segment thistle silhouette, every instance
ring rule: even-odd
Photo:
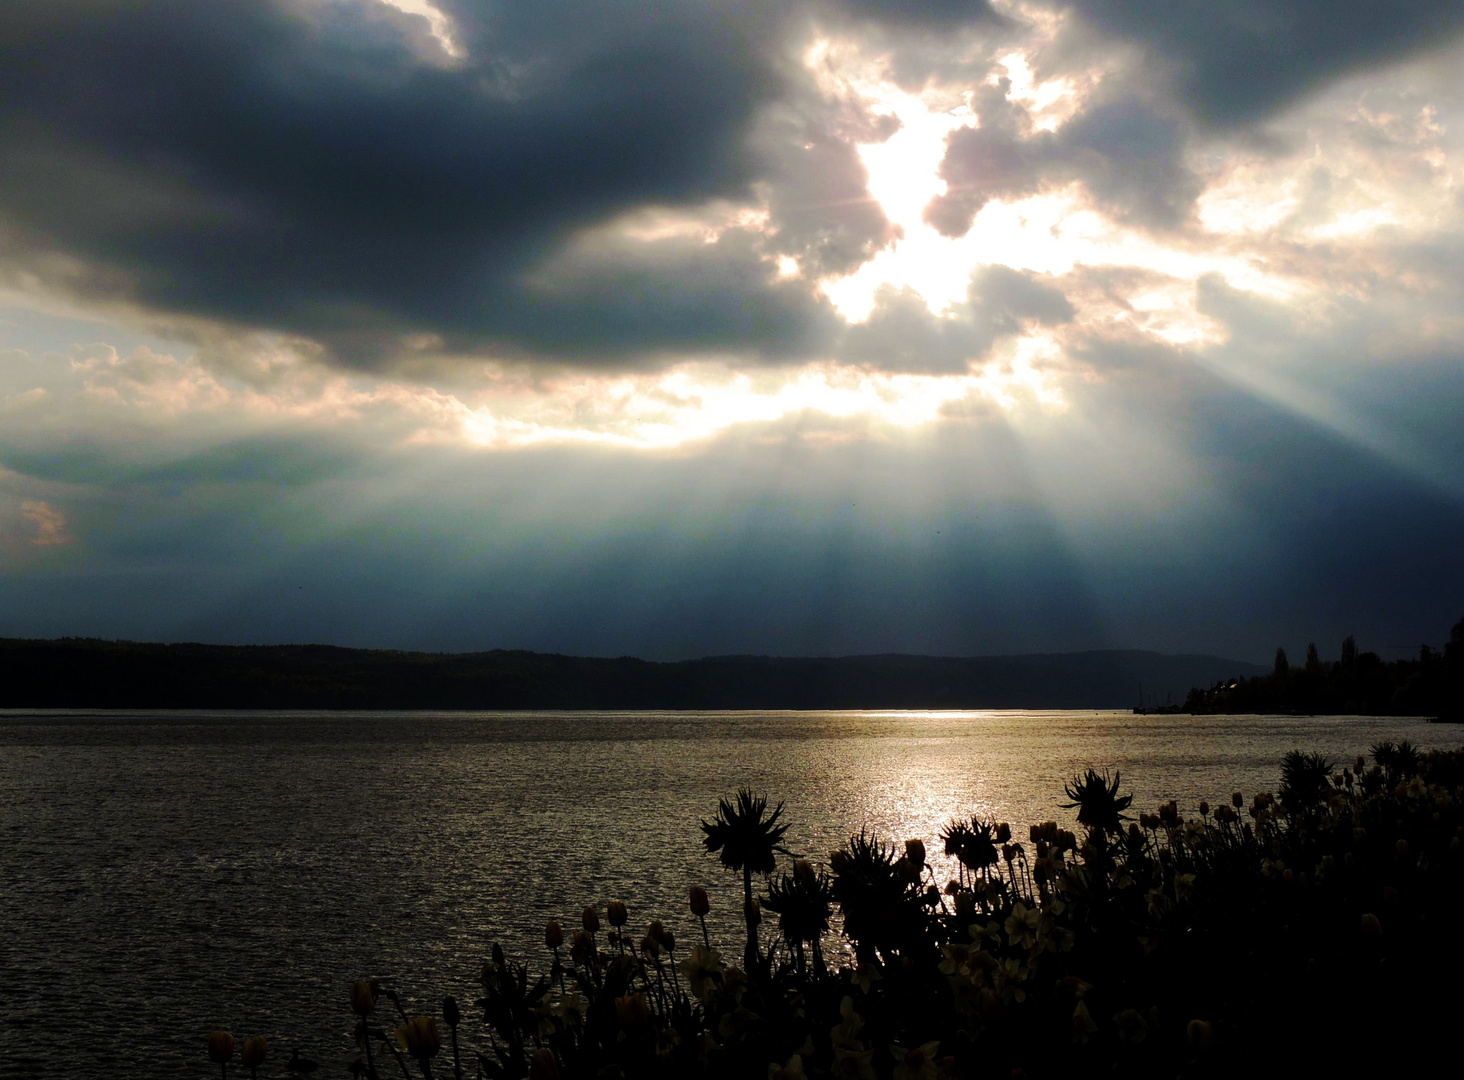
[[[1078,810],[1077,821],[1100,835],[1120,832],[1122,821],[1128,820],[1124,812],[1132,804],[1132,795],[1119,796],[1120,773],[1116,770],[1110,778],[1106,770],[1101,774],[1090,767],[1082,776],[1074,777],[1073,781],[1065,785],[1065,793],[1071,801],[1060,805],[1065,808]]]
[[[719,799],[717,814],[713,820],[699,822],[704,834],[703,843],[708,854],[717,854],[722,865],[730,871],[742,871],[744,890],[744,917],[748,928],[744,959],[747,970],[752,971],[758,963],[758,953],[752,889],[752,873],[770,874],[776,867],[776,853],[791,854],[781,841],[789,826],[780,822],[784,804],[780,802],[769,814],[767,797],[756,796],[748,789],[740,789],[732,802],[725,798]]]
[[[820,976],[826,974],[820,942],[829,929],[834,898],[831,880],[827,873],[816,869],[808,862],[799,859],[792,874],[786,873],[769,881],[767,895],[762,901],[762,905],[779,916],[779,928],[790,950],[794,954],[799,975],[804,975],[806,971],[804,944],[808,943],[812,949],[815,973]]]

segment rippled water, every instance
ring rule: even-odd
[[[1138,717],[1120,713],[196,714],[0,714],[0,1076],[209,1076],[202,1035],[216,1026],[271,1037],[267,1075],[282,1075],[291,1046],[326,1063],[322,1075],[337,1075],[349,1048],[345,983],[369,974],[385,976],[430,1010],[446,991],[471,1001],[477,966],[493,941],[541,959],[543,924],[551,916],[576,924],[582,906],[624,897],[637,920],[663,916],[684,941],[693,929],[683,908],[687,884],[704,882],[713,892],[714,927],[735,951],[736,882],[700,851],[697,819],[713,811],[717,795],[747,784],[787,802],[792,848],[820,858],[862,825],[891,838],[933,837],[949,818],[981,811],[1017,825],[1059,816],[1062,780],[1084,765],[1117,766],[1142,807],[1172,796],[1191,809],[1200,798],[1275,787],[1280,756],[1289,748],[1319,749],[1346,761],[1380,738],[1408,738],[1424,746],[1455,745],[1454,730],[1408,720],[1362,718]]]

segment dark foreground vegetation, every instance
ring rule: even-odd
[[[922,708],[1107,708],[1133,705],[1141,684],[1156,701],[1171,693],[1176,701],[1192,686],[1264,672],[1262,668],[1213,657],[1122,651],[969,658],[948,658],[894,655],[835,658],[721,657],[670,663],[505,651],[465,654],[434,654],[312,646],[251,646],[173,645],[66,639],[57,641],[0,640],[0,707],[333,709],[715,709]]]
[[[1383,743],[1341,771],[1319,754],[1288,753],[1277,796],[1236,792],[1184,814],[1173,802],[1132,816],[1118,777],[1086,772],[1066,787],[1077,830],[1050,821],[1020,831],[980,818],[952,821],[939,837],[893,843],[860,832],[822,862],[793,858],[785,849],[782,809],[742,791],[702,824],[704,845],[744,887],[746,941],[716,948],[706,933],[707,893],[692,886],[688,902],[702,929],[686,942],[619,900],[547,926],[544,952],[524,962],[493,946],[474,987],[423,1008],[430,987],[365,979],[340,993],[343,1021],[354,1015],[358,1054],[326,1071],[372,1077],[613,1078],[655,1077],[798,1078],[1078,1077],[1405,1076],[1455,1058],[1464,942],[1459,906],[1464,892],[1464,755]],[[239,1044],[255,1070],[302,1071],[313,1063],[278,1061],[259,1038]],[[208,1052],[225,1072],[236,1059],[233,1035],[215,1032]]]
[[[1374,652],[1359,652],[1353,637],[1344,639],[1338,661],[1322,661],[1315,643],[1309,645],[1303,665],[1292,666],[1284,650],[1278,648],[1271,674],[1216,682],[1210,689],[1191,689],[1184,706],[1185,712],[1218,714],[1263,713],[1429,716],[1456,722],[1464,721],[1464,618],[1454,625],[1442,651],[1423,645],[1416,659],[1385,662]]]

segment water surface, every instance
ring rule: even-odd
[[[1124,712],[533,714],[393,713],[0,713],[0,1076],[118,1075],[209,1076],[202,1035],[216,1026],[271,1037],[273,1076],[296,1045],[336,1076],[350,1046],[344,988],[349,979],[382,975],[430,1010],[446,991],[471,1001],[477,966],[493,941],[540,959],[546,919],[576,923],[582,906],[624,897],[637,921],[662,916],[684,941],[694,929],[683,903],[689,883],[712,889],[715,930],[735,948],[736,882],[700,851],[697,819],[713,812],[717,796],[745,784],[787,801],[790,847],[819,859],[860,826],[890,838],[923,837],[934,851],[936,831],[954,815],[988,814],[1017,826],[1058,816],[1063,780],[1085,765],[1118,768],[1142,807],[1175,797],[1184,805],[1275,787],[1280,756],[1294,746],[1348,760],[1382,737],[1454,746],[1454,730],[1407,719],[1133,716]]]

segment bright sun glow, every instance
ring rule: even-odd
[[[933,111],[920,99],[906,94],[885,94],[880,101],[901,124],[900,129],[885,142],[860,146],[859,153],[869,175],[868,188],[890,221],[909,232],[923,227],[922,216],[927,203],[947,189],[937,174],[945,149],[945,140],[952,131],[973,124],[972,114],[966,109],[945,113]]]
[[[1294,286],[1249,258],[1212,247],[1194,249],[1165,245],[1142,231],[1119,226],[1093,210],[1080,184],[1010,202],[992,200],[981,210],[967,235],[956,238],[943,236],[922,219],[926,205],[945,190],[938,173],[949,133],[981,121],[968,110],[939,111],[923,98],[886,83],[855,82],[874,110],[898,116],[902,129],[886,142],[859,148],[869,174],[869,188],[889,218],[903,229],[903,237],[848,276],[825,280],[821,286],[842,315],[852,323],[868,320],[882,286],[914,289],[938,315],[966,298],[970,275],[982,265],[999,265],[1040,274],[1064,275],[1080,265],[1134,267],[1192,283],[1206,273],[1219,273],[1235,287],[1279,298],[1294,295]],[[1011,77],[1011,101],[1042,110],[1048,120],[1064,119],[1080,105],[1070,82],[1034,84],[1025,58],[1013,53],[1001,61]],[[1212,324],[1199,316],[1182,320],[1186,328],[1175,333],[1173,319],[1154,331],[1172,342],[1202,341]]]

